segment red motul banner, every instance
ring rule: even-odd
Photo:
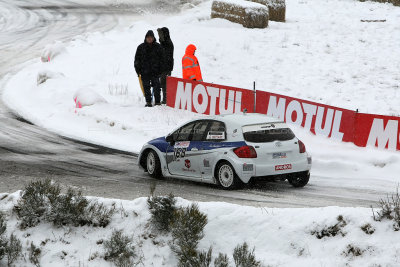
[[[175,108],[187,110],[201,114],[214,115],[224,114],[239,113],[246,109],[250,112],[253,111],[254,103],[254,95],[253,91],[244,89],[236,88],[208,83],[199,82],[172,77],[167,77],[167,105]]]
[[[372,146],[394,150],[400,150],[400,140],[399,131],[400,117],[366,114],[300,99],[263,91],[256,91],[256,112],[280,119],[288,123],[301,126],[315,134],[332,138],[345,142],[351,142],[361,147]],[[254,108],[254,92],[250,90],[207,83],[191,81],[173,77],[167,77],[167,106],[203,114],[212,115],[238,113],[246,109],[250,113]]]
[[[353,126],[355,123],[355,112],[350,110],[343,109],[299,99],[277,94],[261,91],[257,91],[256,110],[257,113],[265,114],[271,117],[275,117],[289,123],[304,127],[308,130],[317,135],[331,137],[346,142],[353,142],[354,136]]]

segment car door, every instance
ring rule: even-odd
[[[213,179],[212,167],[219,159],[219,153],[226,148],[229,144],[225,142],[226,138],[226,130],[225,125],[222,121],[209,120],[208,123],[205,134],[203,136],[202,149],[203,152],[201,156],[200,165],[200,169],[202,173],[202,179],[209,180]]]
[[[172,175],[186,176],[192,178],[197,178],[201,179],[201,174],[199,166],[199,161],[201,160],[201,156],[202,150],[201,141],[205,132],[205,128],[203,120],[198,120],[200,121],[195,121],[183,126],[175,132],[173,134],[174,143],[170,144],[167,150],[167,163],[169,171]]]

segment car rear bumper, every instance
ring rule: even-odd
[[[312,161],[311,156],[306,153],[304,155],[298,158],[285,161],[281,160],[277,161],[268,161],[264,164],[257,163],[252,159],[240,159],[236,157],[231,158],[231,163],[232,162],[236,172],[240,178],[244,183],[248,183],[251,178],[277,176],[281,176],[283,177],[288,174],[302,172],[311,170]]]
[[[254,176],[266,176],[277,175],[307,171],[310,171],[312,162],[311,156],[307,155],[307,156],[302,157],[295,160],[285,161],[273,162],[269,162],[265,164],[257,164],[255,167],[255,172]]]

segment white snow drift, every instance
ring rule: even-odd
[[[233,267],[232,252],[236,245],[247,242],[251,249],[254,245],[256,258],[262,262],[263,266],[297,266],[302,267],[327,266],[397,266],[399,261],[398,252],[400,248],[399,238],[400,233],[393,230],[392,221],[377,222],[373,220],[371,210],[364,208],[342,208],[334,207],[307,209],[286,209],[249,207],[216,202],[199,203],[200,210],[208,215],[208,223],[205,228],[205,236],[199,244],[199,250],[206,250],[212,245],[215,258],[220,253],[227,253]],[[113,230],[123,230],[125,234],[134,238],[138,256],[142,256],[143,266],[177,266],[177,260],[169,248],[170,236],[158,234],[149,229],[148,221],[150,216],[147,206],[146,198],[140,198],[130,201],[97,198],[108,206],[115,205],[120,212],[115,213],[110,224],[106,228],[88,226],[80,227],[65,227],[57,228],[47,223],[42,223],[35,227],[24,230],[18,230],[18,221],[11,211],[20,196],[20,191],[12,194],[0,194],[0,206],[2,211],[8,214],[7,236],[12,232],[23,242],[23,253],[27,253],[27,248],[32,242],[41,249],[40,263],[42,267],[75,266],[111,266],[102,258],[104,254],[103,241],[109,239]],[[346,224],[340,230],[341,234],[331,237],[317,238],[313,232],[318,232],[338,223],[337,218],[341,214]],[[360,229],[368,223],[374,231],[370,236]],[[357,256],[348,251],[351,247],[360,249],[363,254]],[[188,206],[191,202],[178,198],[177,206]],[[21,258],[16,266],[31,266]]]

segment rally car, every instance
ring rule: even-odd
[[[306,151],[305,145],[299,140],[285,123],[277,119],[258,114],[233,114],[231,115],[217,116],[193,120],[188,122],[168,135],[152,140],[144,145],[138,157],[138,164],[151,176],[156,178],[163,177],[171,177],[216,184],[225,189],[231,189],[236,188],[252,179],[268,178],[286,180],[295,187],[303,187],[309,182],[312,159]]]

